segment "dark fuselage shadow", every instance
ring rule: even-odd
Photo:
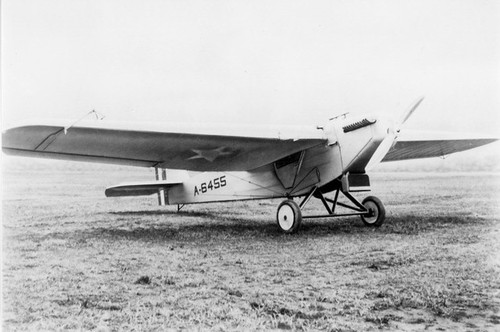
[[[302,237],[316,238],[339,235],[371,234],[375,233],[386,234],[402,234],[410,236],[445,227],[459,227],[465,223],[463,215],[435,216],[422,217],[409,214],[387,217],[386,221],[380,228],[366,227],[361,221],[359,217],[350,217],[307,219],[303,220],[301,227],[296,234],[283,234],[276,224],[273,215],[264,215],[257,217],[232,216],[216,211],[212,212],[208,211],[199,212],[186,211],[146,210],[144,211],[126,211],[108,212],[112,215],[117,215],[121,217],[122,226],[113,228],[109,227],[94,228],[87,236],[108,236],[112,238],[124,238],[133,240],[158,241],[166,242],[171,241],[196,241],[200,242],[222,240],[231,238],[231,242],[241,239],[294,239]],[[152,222],[141,220],[141,216],[146,218],[152,216],[177,216],[176,221]],[[132,217],[129,223],[127,217]]]
[[[294,239],[302,237],[323,237],[338,234],[355,234],[368,231],[359,219],[350,217],[313,219],[303,220],[301,227],[296,234],[284,234],[277,225],[273,215],[262,215],[257,217],[233,216],[216,211],[212,212],[208,211],[198,212],[184,211],[146,210],[144,211],[124,211],[108,212],[114,216],[120,216],[121,227],[104,227],[94,228],[88,236],[96,235],[149,241],[190,240],[195,239],[199,241],[203,239],[213,241],[219,238],[222,240],[230,237],[233,241],[239,239],[273,239],[277,238],[286,239]],[[170,220],[149,222],[150,216],[163,216],[176,217],[174,222]]]
[[[164,215],[167,216],[171,215],[180,216],[203,217],[210,217],[215,215],[209,212],[188,211],[184,211],[156,210],[144,210],[142,211],[118,211],[108,212],[112,215],[127,216],[153,216],[157,215],[160,216]]]

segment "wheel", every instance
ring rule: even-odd
[[[302,216],[301,211],[297,203],[292,200],[284,200],[279,206],[277,210],[277,223],[281,230],[285,233],[289,234],[297,232],[301,224]]]
[[[361,215],[361,219],[366,226],[373,227],[380,227],[383,223],[385,219],[385,209],[381,201],[377,197],[371,196],[367,196],[362,202],[363,206],[369,210],[368,215]]]

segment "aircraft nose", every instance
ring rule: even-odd
[[[393,136],[396,135],[396,127],[393,122],[387,119],[379,117],[376,122],[376,129],[374,137],[379,139],[382,140],[389,136]]]
[[[392,121],[385,119],[384,120],[380,119],[379,122],[381,127],[381,131],[383,131],[383,136],[381,142],[379,146],[373,155],[366,167],[367,170],[371,169],[375,166],[380,163],[390,149],[394,143],[397,137],[398,133],[398,129],[396,124]]]
[[[399,130],[396,126],[394,122],[389,122],[389,124],[387,130],[387,134],[390,135],[396,135],[398,132],[399,134]]]
[[[396,126],[395,122],[389,119],[385,118],[379,118],[378,121],[383,129],[386,137],[389,136],[397,135],[399,131],[397,126]]]

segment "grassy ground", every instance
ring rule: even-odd
[[[174,207],[158,208],[155,198],[105,199],[103,193],[105,187],[119,182],[152,178],[151,172],[124,168],[98,167],[65,169],[57,163],[21,168],[14,160],[4,166],[3,207],[3,326],[4,330],[164,330],[169,329],[212,330],[302,330],[355,331],[363,330],[450,331],[500,330],[500,209],[499,205],[500,175],[484,173],[427,174],[405,173],[380,173],[372,175],[373,193],[384,201],[387,211],[386,223],[379,229],[365,228],[357,217],[328,220],[306,220],[299,234],[291,236],[281,234],[273,222],[278,201],[259,201],[187,206],[179,214]],[[308,213],[322,212],[320,204],[315,203],[307,207]]]

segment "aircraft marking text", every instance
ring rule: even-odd
[[[207,192],[210,191],[224,187],[227,184],[226,179],[226,175],[219,177],[209,181],[208,183],[206,182],[202,183],[198,186],[194,186],[194,196],[196,196]]]

